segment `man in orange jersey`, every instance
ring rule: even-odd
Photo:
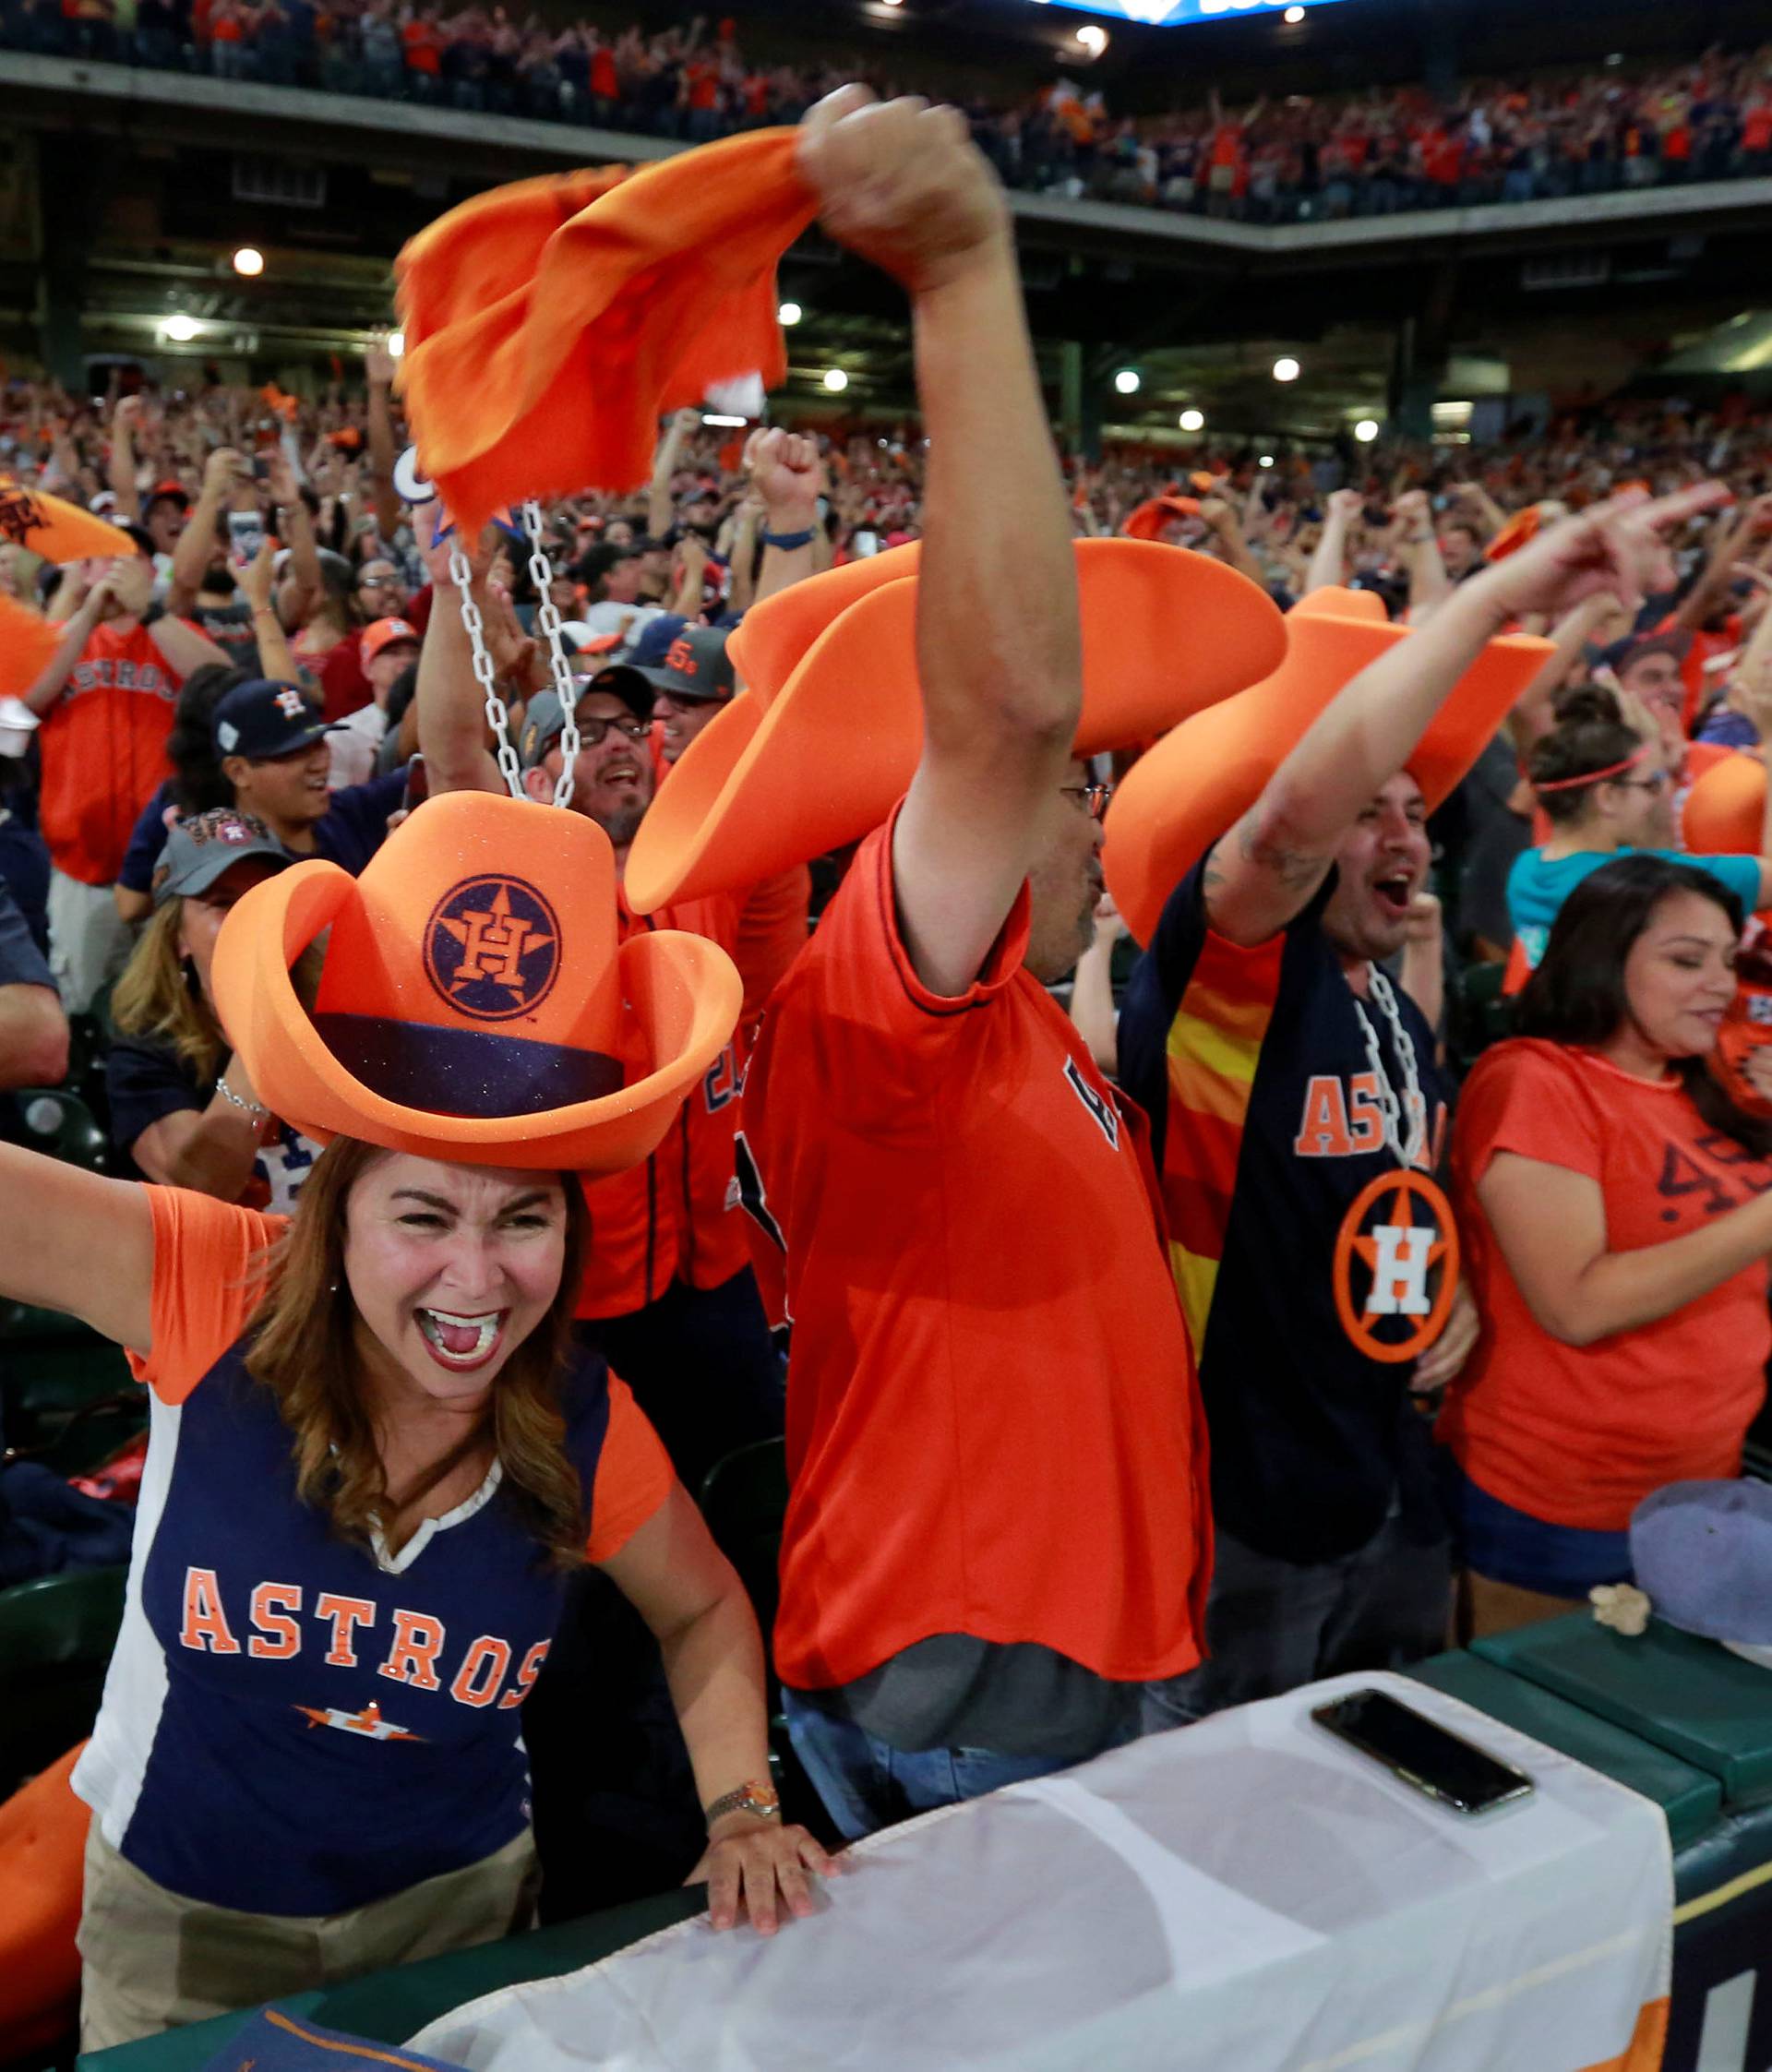
[[[50,662],[24,697],[43,720],[38,736],[42,755],[41,827],[54,866],[49,895],[52,966],[68,1012],[84,1012],[126,961],[132,938],[116,911],[113,890],[138,817],[168,773],[165,749],[179,690],[187,674],[207,664],[228,665],[224,652],[189,623],[168,615],[146,623],[154,581],[153,542],[148,533],[132,526],[138,551],[131,557],[84,564],[85,591]]]
[[[739,1174],[794,1327],[788,1401],[789,1501],[776,1647],[795,1743],[836,1823],[848,1835],[1088,1757],[1153,1724],[1151,1686],[1194,1666],[1211,1551],[1200,1418],[1186,1334],[1165,1260],[1144,1143],[1046,989],[1089,941],[1100,882],[1098,793],[1070,752],[1082,703],[1077,587],[1069,521],[1028,341],[1005,202],[956,112],[844,90],[808,117],[801,157],[830,233],[901,280],[913,303],[919,390],[930,440],[917,637],[925,745],[908,796],[859,850],[846,880],[767,1010],[744,1092]]]

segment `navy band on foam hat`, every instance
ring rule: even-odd
[[[707,939],[665,929],[618,940],[615,857],[605,834],[585,816],[485,794],[455,792],[419,806],[356,878],[318,858],[298,863],[247,892],[230,911],[218,938],[210,982],[219,1019],[264,1103],[315,1139],[341,1135],[437,1160],[599,1175],[627,1168],[657,1148],[681,1103],[731,1036],[743,990],[731,958]],[[295,997],[290,968],[328,930],[328,951],[312,1018]]]

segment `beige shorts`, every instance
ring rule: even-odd
[[[94,2051],[291,1994],[329,1986],[379,1969],[492,1941],[532,1925],[539,1880],[533,1840],[527,1829],[493,1855],[354,1910],[317,1917],[259,1915],[191,1901],[165,1889],[129,1863],[103,1838],[96,1817],[90,1826],[84,1866],[84,1900],[78,1941],[82,1961],[80,2049]]]

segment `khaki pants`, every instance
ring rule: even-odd
[[[79,2048],[88,2053],[298,1992],[329,1986],[382,1968],[491,1941],[531,1925],[540,1879],[533,1838],[528,1829],[491,1856],[357,1909],[321,1917],[260,1915],[189,1901],[157,1884],[126,1862],[104,1838],[94,1817],[86,1847],[84,1900],[78,1941],[83,1963]]]
[[[57,982],[65,1011],[70,1014],[89,1012],[96,996],[121,973],[133,947],[134,932],[117,913],[112,887],[89,885],[56,869],[52,869],[47,903],[51,971]]]

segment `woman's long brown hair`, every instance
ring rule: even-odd
[[[213,1080],[229,1048],[213,1011],[188,976],[179,937],[183,901],[173,897],[156,911],[113,988],[112,1017],[121,1033],[164,1045],[204,1084]]]
[[[566,1452],[560,1386],[568,1363],[586,1222],[581,1192],[571,1174],[561,1175],[566,1204],[565,1252],[559,1290],[540,1323],[508,1358],[494,1384],[486,1416],[466,1438],[406,1490],[389,1491],[381,1460],[354,1332],[357,1311],[343,1271],[348,1199],[354,1183],[387,1153],[357,1140],[338,1138],[319,1156],[301,1191],[289,1228],[265,1258],[268,1290],[255,1315],[246,1369],[272,1393],[293,1436],[298,1497],[326,1513],[338,1533],[369,1547],[377,1528],[391,1546],[395,1518],[474,1452],[489,1446],[503,1469],[498,1500],[510,1505],[558,1566],[582,1561],[586,1531],[582,1484]]]

